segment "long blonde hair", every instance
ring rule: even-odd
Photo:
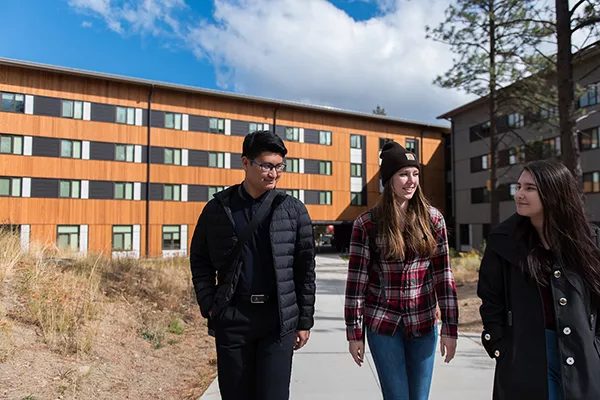
[[[421,187],[417,185],[414,196],[409,200],[407,210],[401,210],[401,202],[393,187],[392,179],[388,179],[373,211],[375,219],[377,232],[376,243],[383,257],[390,259],[405,260],[407,253],[407,249],[417,254],[431,256],[435,253],[437,244],[432,232],[431,221],[430,205],[423,193]]]

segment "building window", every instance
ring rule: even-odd
[[[418,155],[418,149],[417,151],[418,143],[416,139],[406,139],[406,150],[407,150],[416,155]]]
[[[173,165],[180,165],[182,164],[181,159],[181,149],[164,149],[164,164]]]
[[[126,226],[122,225],[114,225],[113,228],[112,251],[131,251],[133,247],[133,226],[129,225]]]
[[[286,127],[285,130],[286,140],[291,141],[299,142],[300,140],[300,128],[290,127]]]
[[[580,146],[581,150],[588,150],[595,149],[599,147],[599,129],[597,128],[586,130],[580,132]]]
[[[546,139],[543,141],[544,153],[545,158],[548,157],[560,156],[561,154],[561,145],[560,136],[555,138]]]
[[[351,195],[351,205],[356,206],[360,206],[364,205],[362,193],[358,192],[352,192]]]
[[[0,154],[8,154],[23,155],[23,136],[0,135]]]
[[[217,193],[224,190],[225,189],[224,186],[214,186],[208,188],[208,198],[210,199]]]
[[[471,189],[471,204],[475,204],[486,203],[490,201],[490,195],[488,190],[484,187],[480,188],[475,188]]]
[[[300,171],[299,165],[301,160],[292,158],[287,158],[286,161],[286,172],[288,172],[299,173]]]
[[[542,105],[540,108],[539,116],[541,120],[545,120],[556,117],[558,114],[558,109],[556,106],[550,105]]]
[[[249,123],[249,133],[252,133],[258,131],[264,131],[265,129],[265,124],[261,123]]]
[[[486,170],[490,168],[491,168],[491,156],[492,155],[489,154],[481,156],[481,164],[482,170]]]
[[[7,93],[2,93],[2,101],[1,103],[2,111],[14,112],[19,113],[25,113],[25,97],[23,94]]]
[[[115,183],[115,199],[124,200],[133,200],[133,183],[128,183],[118,182],[120,183]]]
[[[598,104],[598,84],[595,84],[588,86],[585,92],[579,99],[579,103],[578,104],[580,108],[581,108]]]
[[[168,128],[172,129],[181,130],[182,128],[182,114],[180,113],[176,113],[166,112],[165,115],[165,127]]]
[[[509,165],[514,165],[518,163],[519,156],[518,153],[518,149],[516,148],[510,148],[509,151]]]
[[[178,225],[172,226],[168,226],[164,225],[163,228],[163,247],[162,245],[163,250],[181,250],[181,232],[180,234],[181,227]]]
[[[123,145],[117,144],[116,146],[116,150],[115,157],[116,161],[133,162],[134,162],[134,152],[135,146],[133,145]]]
[[[18,178],[0,177],[0,196],[5,197],[21,197],[22,178]]]
[[[352,135],[351,133],[350,138],[350,147],[356,149],[361,149],[362,147],[361,140],[361,136],[359,135]]]
[[[512,200],[516,194],[518,185],[517,183],[512,183],[514,184],[510,184],[509,189],[510,199]]]
[[[224,153],[216,152],[209,152],[209,167],[223,168],[224,166]]]
[[[351,163],[351,177],[362,177],[362,166],[361,164]]]
[[[81,142],[72,140],[61,140],[61,157],[67,158],[71,158],[80,159],[81,157]]]
[[[288,189],[287,191],[286,189],[286,194],[290,196],[292,196],[298,199],[300,199],[300,191],[296,189]]]
[[[332,132],[330,131],[320,131],[319,134],[319,144],[332,146]]]
[[[209,120],[209,132],[211,133],[224,134],[225,132],[225,120],[223,119],[211,118]]]
[[[331,161],[320,161],[319,164],[319,174],[324,175],[331,175],[332,173],[332,165]]]
[[[79,226],[69,226],[59,225],[57,228],[57,248],[64,250],[79,250]]]
[[[319,204],[324,205],[331,205],[332,203],[332,192],[330,191],[321,191],[319,194]]]
[[[167,201],[180,201],[181,199],[181,185],[173,184],[165,184],[164,187],[164,200]]]
[[[381,151],[386,143],[394,141],[392,140],[394,139],[384,138],[379,138],[379,150]]]
[[[81,196],[80,190],[81,182],[77,180],[62,180],[58,182],[60,187],[59,194],[59,198],[80,198]]]
[[[62,117],[66,118],[79,119],[83,119],[83,102],[79,101],[63,100],[62,103]]]
[[[508,115],[508,126],[511,128],[520,128],[524,127],[525,123],[525,118],[523,114],[518,113],[515,113]]]
[[[135,108],[129,107],[125,107],[117,106],[117,113],[116,122],[122,124],[135,125]]]
[[[586,193],[596,193],[600,192],[600,172],[589,172],[583,174],[584,191]]]

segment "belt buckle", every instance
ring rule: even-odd
[[[266,295],[262,294],[258,294],[256,295],[251,295],[250,298],[250,302],[253,304],[261,304],[266,302]]]

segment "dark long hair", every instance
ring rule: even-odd
[[[563,263],[565,267],[574,270],[582,277],[597,300],[600,299],[600,250],[597,246],[585,210],[584,195],[581,187],[571,173],[563,164],[553,161],[534,161],[525,165],[524,170],[531,174],[536,184],[543,208],[543,233],[553,257]],[[537,249],[530,247],[532,252],[528,258],[530,275],[539,283],[547,285],[551,265],[538,245]],[[539,242],[539,237],[529,222],[526,228],[531,245]]]
[[[393,188],[393,179],[388,179],[375,207],[374,212],[377,225],[377,246],[383,250],[382,254],[388,259],[405,260],[408,250],[421,255],[433,256],[437,245],[431,227],[431,214],[429,209],[430,205],[423,193],[420,185],[416,186],[415,194],[409,201],[406,211],[402,210],[400,201]],[[400,229],[403,224],[404,232]]]

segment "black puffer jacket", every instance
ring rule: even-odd
[[[282,192],[277,192],[272,204],[273,212],[270,227],[270,235],[275,273],[282,335],[294,330],[309,330],[314,325],[315,280],[314,243],[311,220],[304,204],[297,199]],[[217,193],[207,204],[200,215],[191,243],[190,256],[192,279],[202,315],[207,319],[211,311],[215,316],[228,305],[234,294],[241,269],[241,260],[229,265],[230,254],[238,239],[235,230],[229,202],[232,191],[237,190],[239,185],[235,185],[222,192]]]

